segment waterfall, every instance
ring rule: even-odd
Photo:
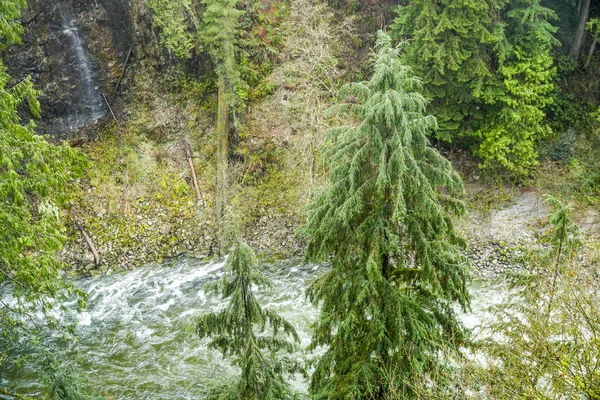
[[[104,116],[105,112],[104,106],[101,94],[93,72],[90,59],[86,50],[77,25],[77,21],[71,1],[67,2],[59,3],[59,13],[62,23],[62,33],[66,38],[68,42],[70,64],[75,64],[74,68],[79,75],[76,80],[77,84],[73,86],[73,108],[66,119],[65,123],[70,130],[77,129]]]

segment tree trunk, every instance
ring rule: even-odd
[[[216,207],[216,217],[219,229],[220,250],[224,245],[224,237],[222,224],[227,198],[227,175],[229,147],[228,128],[228,114],[226,86],[225,77],[220,73],[218,84],[218,99],[217,134],[217,177],[216,186],[217,190]]]
[[[578,59],[583,41],[585,30],[585,26],[588,18],[590,5],[590,0],[581,0],[581,3],[579,13],[579,18],[574,40],[572,46],[570,50],[570,56],[576,61]]]
[[[190,145],[187,140],[183,140],[184,153],[189,164],[192,176],[194,188],[195,190],[198,204],[201,204],[202,199],[195,170],[193,159],[193,153]]]
[[[594,32],[593,41],[590,47],[587,58],[583,67],[584,70],[587,69],[591,61],[598,39],[598,27]]]

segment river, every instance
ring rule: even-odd
[[[203,289],[205,283],[219,278],[223,272],[224,262],[206,262],[189,258],[183,258],[174,262],[144,267],[131,271],[81,280],[77,284],[89,294],[88,309],[79,315],[73,311],[63,317],[75,319],[77,340],[69,340],[53,335],[44,339],[42,347],[61,353],[68,359],[78,360],[96,394],[108,396],[114,399],[197,399],[203,397],[211,381],[226,380],[236,372],[219,353],[209,349],[193,335],[191,328],[195,317],[221,308],[225,304],[219,299],[205,296]],[[273,284],[272,288],[261,293],[258,297],[263,306],[277,311],[297,327],[301,340],[300,348],[294,356],[304,359],[312,357],[303,349],[310,343],[310,327],[317,315],[317,310],[306,301],[304,294],[306,288],[324,267],[296,262],[284,262],[264,266]],[[503,285],[475,283],[472,287],[472,313],[460,315],[467,328],[475,328],[488,313],[487,308],[501,301],[507,292]],[[41,371],[31,363],[26,368],[3,370],[0,379],[0,387],[7,387],[24,394],[36,394],[42,390]],[[292,382],[293,388],[303,393],[308,383],[298,375]]]

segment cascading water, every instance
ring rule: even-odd
[[[217,311],[226,305],[222,299],[205,296],[203,289],[204,285],[219,278],[223,272],[223,262],[207,263],[192,259],[182,259],[172,265],[156,265],[118,274],[83,280],[77,283],[89,294],[88,310],[81,314],[70,312],[62,318],[73,318],[77,325],[76,331],[77,341],[67,341],[47,331],[42,347],[63,354],[66,359],[78,359],[80,365],[90,379],[90,391],[115,399],[202,399],[211,381],[226,380],[238,372],[216,351],[208,349],[204,342],[195,337],[191,328],[196,317],[206,312]],[[326,267],[289,262],[263,266],[273,283],[273,288],[261,292],[258,298],[263,306],[275,310],[297,327],[302,342],[294,356],[305,361],[315,355],[304,350],[310,342],[311,325],[319,312],[305,300],[305,289]],[[24,394],[38,394],[43,388],[41,371],[29,363],[26,369],[0,370],[0,387],[7,387]],[[473,290],[473,314],[462,316],[467,327],[474,327],[487,313],[487,307],[499,301],[506,291],[502,286],[499,290],[476,286]],[[298,375],[292,382],[293,389],[306,392],[307,382]],[[6,349],[9,354],[24,351],[15,349]],[[34,359],[40,350],[32,348]]]
[[[116,399],[203,399],[208,384],[213,380],[234,375],[236,370],[217,352],[206,348],[205,343],[195,338],[192,329],[194,318],[206,312],[217,311],[225,305],[222,299],[204,296],[203,285],[222,276],[223,262],[205,264],[193,259],[184,259],[171,266],[148,266],[129,272],[82,281],[78,283],[89,295],[88,310],[80,315],[74,313],[63,318],[77,318],[77,342],[69,342],[57,337],[45,339],[42,347],[60,352],[70,359],[80,357],[80,363],[93,384],[92,390],[101,388],[103,393]],[[272,280],[274,286],[257,297],[263,305],[280,313],[296,326],[302,340],[295,357],[306,359],[303,349],[310,343],[310,325],[317,315],[316,311],[304,298],[304,290],[308,282],[316,277],[319,267],[308,265],[291,266],[269,265],[266,272]],[[10,387],[24,394],[36,394],[43,388],[40,370],[16,370],[0,371],[0,387]],[[305,391],[307,383],[299,376],[293,383],[295,389]]]
[[[105,111],[102,97],[92,69],[92,64],[84,46],[77,24],[77,20],[74,13],[72,3],[70,2],[61,2],[56,5],[62,22],[62,33],[66,38],[68,43],[70,64],[75,66],[78,76],[75,80],[76,84],[72,85],[73,107],[63,124],[70,130],[77,129],[104,116]]]

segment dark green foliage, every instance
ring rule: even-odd
[[[12,287],[12,293],[18,302],[10,306],[0,300],[0,329],[5,334],[17,326],[23,314],[38,306],[45,312],[53,307],[53,299],[60,298],[75,289],[66,288],[60,277],[61,265],[57,257],[65,242],[64,229],[61,220],[61,211],[66,205],[74,179],[80,176],[87,163],[79,153],[66,146],[53,146],[34,133],[34,122],[22,126],[18,113],[18,106],[27,100],[31,113],[39,117],[39,104],[36,98],[37,94],[30,80],[25,80],[9,88],[10,76],[6,73],[6,69],[0,60],[0,283],[8,282]],[[0,2],[0,48],[19,42],[20,25],[12,21],[18,20],[24,1],[9,0]],[[81,306],[84,296],[79,296]]]
[[[198,34],[198,19],[193,8],[194,4],[192,0],[149,0],[148,5],[153,12],[152,19],[153,24],[160,29],[160,35],[161,43],[176,56],[182,59],[188,58],[192,49],[199,45]]]
[[[408,65],[424,73],[426,94],[433,99],[432,108],[440,111],[440,130],[436,137],[449,141],[466,136],[475,140],[475,152],[482,160],[481,167],[488,168],[500,167],[517,177],[528,175],[532,166],[537,165],[537,154],[534,148],[535,142],[552,132],[545,120],[545,109],[553,103],[556,96],[554,82],[556,71],[551,51],[559,43],[553,36],[557,29],[548,21],[556,20],[556,13],[542,6],[540,0],[503,0],[495,1],[445,0],[439,3],[428,0],[418,0],[398,9],[399,16],[394,26],[400,37],[412,39],[404,59]]]
[[[202,3],[205,7],[202,17],[200,32],[200,36],[208,51],[215,63],[217,75],[225,77],[230,87],[237,88],[240,84],[240,77],[235,55],[238,32],[239,18],[244,13],[236,8],[238,0],[202,0]]]
[[[307,293],[313,303],[321,305],[321,315],[315,326],[312,347],[326,346],[327,350],[317,363],[311,382],[311,391],[319,399],[381,398],[393,392],[410,396],[410,381],[430,378],[443,358],[444,349],[455,349],[464,337],[454,312],[453,303],[468,307],[469,297],[465,287],[467,276],[467,260],[457,250],[463,243],[454,230],[449,213],[463,214],[465,205],[455,197],[463,192],[461,180],[448,161],[429,145],[426,135],[437,127],[435,117],[425,114],[427,102],[419,92],[420,81],[399,60],[400,48],[393,48],[389,36],[379,32],[373,75],[370,81],[348,85],[341,89],[340,96],[345,102],[332,108],[330,112],[353,118],[357,125],[330,130],[324,155],[331,167],[329,187],[315,197],[308,208],[309,220],[304,232],[310,237],[307,257],[315,261],[331,260],[332,269],[311,285]]]
[[[482,167],[501,166],[517,177],[527,175],[531,167],[537,165],[537,154],[534,148],[534,143],[552,132],[545,120],[545,108],[553,103],[554,79],[556,71],[551,53],[552,46],[559,44],[552,34],[557,31],[548,21],[557,18],[553,11],[540,5],[540,0],[512,0],[503,14],[503,22],[496,27],[496,42],[494,49],[499,66],[495,75],[480,97],[486,106],[483,120],[475,134],[481,141],[476,153],[483,159]]]
[[[451,141],[462,135],[469,135],[468,119],[477,112],[476,98],[480,95],[484,82],[492,76],[491,67],[492,53],[487,47],[496,41],[492,32],[492,14],[497,12],[502,3],[494,0],[444,0],[440,1],[422,0],[413,0],[406,6],[397,8],[398,16],[394,23],[393,29],[397,37],[410,38],[411,42],[402,58],[423,80],[425,96],[432,99],[431,107],[435,110],[439,128],[434,134],[441,140]]]
[[[285,336],[291,337],[294,341],[299,342],[299,338],[295,329],[290,323],[271,310],[263,310],[253,294],[252,286],[263,288],[271,286],[269,280],[258,268],[256,257],[250,248],[245,243],[238,241],[226,262],[226,272],[222,279],[207,288],[209,292],[220,293],[223,299],[229,299],[226,308],[220,312],[203,315],[196,323],[196,332],[200,338],[210,338],[209,347],[219,350],[223,355],[233,358],[233,364],[241,368],[241,375],[235,384],[231,384],[215,389],[209,397],[211,399],[231,400],[235,399],[274,400],[291,398],[290,389],[282,374],[286,372],[296,372],[298,366],[277,356],[277,352],[290,352],[294,350],[294,344],[286,340]]]
[[[560,135],[548,153],[549,157],[554,161],[560,161],[564,163],[567,163],[573,158],[575,149],[576,141],[576,134],[574,129],[569,129],[561,135]]]

